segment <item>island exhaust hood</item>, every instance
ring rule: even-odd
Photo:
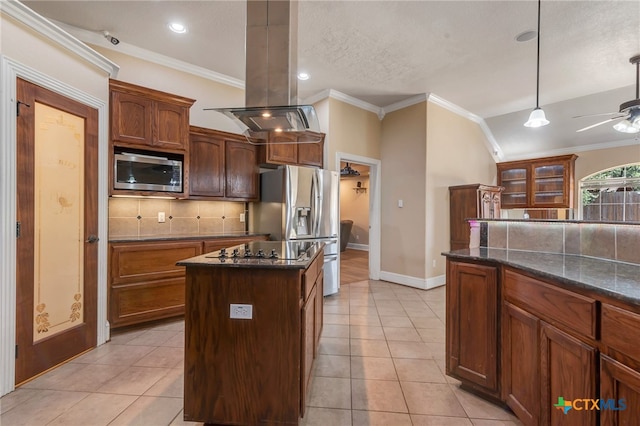
[[[226,115],[238,125],[251,143],[257,139],[266,139],[267,132],[295,132],[299,134],[296,143],[307,142],[312,143],[320,141],[320,135],[312,134],[319,131],[319,125],[315,109],[310,105],[296,105],[297,97],[297,0],[288,1],[276,0],[248,0],[247,6],[245,107],[227,108],[210,108]]]

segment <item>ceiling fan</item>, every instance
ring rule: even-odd
[[[629,62],[636,65],[636,99],[622,103],[618,113],[608,113],[589,115],[594,116],[613,115],[615,116],[608,119],[577,130],[577,132],[582,132],[601,125],[619,120],[621,120],[613,126],[615,130],[625,133],[640,133],[640,55],[637,55],[630,58]],[[573,118],[583,117],[587,117],[585,116],[579,116]]]

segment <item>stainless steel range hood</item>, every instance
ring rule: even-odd
[[[269,131],[284,132],[303,132],[308,131],[319,132],[319,124],[313,105],[297,105],[297,0],[247,0],[245,107],[229,108],[212,108],[231,118],[247,136],[254,138],[264,138]],[[317,142],[319,137],[309,136],[309,142]],[[305,138],[298,137],[298,141],[305,142]]]

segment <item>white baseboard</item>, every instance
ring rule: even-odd
[[[357,250],[365,251],[369,251],[369,246],[368,244],[364,244],[348,243],[347,246],[347,248]]]
[[[380,273],[380,280],[386,281],[420,289],[426,290],[445,285],[446,281],[446,276],[442,275],[426,279],[413,277],[395,273],[382,271]]]

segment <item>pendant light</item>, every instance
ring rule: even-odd
[[[541,127],[549,124],[549,121],[546,119],[544,111],[539,107],[539,80],[540,44],[540,12],[541,0],[538,0],[538,18],[537,25],[538,23],[537,42],[537,59],[536,82],[536,107],[531,113],[528,120],[524,125],[526,127]]]

